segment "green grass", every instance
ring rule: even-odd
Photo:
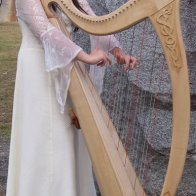
[[[0,133],[2,141],[8,141],[10,138],[11,133],[10,130],[10,126],[4,125],[6,126],[1,125],[0,128]]]
[[[5,140],[9,139],[10,133],[12,114],[12,110],[13,96],[15,79],[16,67],[17,56],[21,40],[21,36],[18,24],[16,23],[3,23],[5,24],[0,24],[0,139],[1,137],[4,141]]]

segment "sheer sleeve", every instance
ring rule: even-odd
[[[16,3],[17,15],[20,19],[26,23],[33,33],[41,42],[43,46],[45,54],[45,67],[46,71],[52,71],[52,76],[55,84],[56,92],[56,96],[58,101],[61,106],[62,113],[64,107],[67,95],[67,92],[70,80],[70,72],[72,67],[70,63],[77,55],[82,49],[74,43],[61,32],[50,23],[45,13],[41,4],[40,0],[17,0]]]
[[[98,47],[106,52],[110,52],[112,49],[116,47],[121,48],[119,41],[116,39],[114,35],[100,36],[96,36],[92,35],[90,36],[91,42],[91,48],[93,49],[97,47]],[[78,0],[79,3],[86,13],[90,15],[95,16],[95,14],[91,8],[88,2],[86,1],[88,0]]]

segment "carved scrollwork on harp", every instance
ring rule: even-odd
[[[162,34],[163,40],[163,44],[165,45],[165,49],[169,51],[165,52],[169,54],[169,60],[173,62],[171,63],[174,69],[178,71],[182,68],[182,61],[178,44],[176,28],[175,30],[174,26],[175,27],[173,23],[175,22],[175,11],[174,6],[172,3],[164,8],[160,12],[155,15],[156,21],[158,25],[161,36]]]

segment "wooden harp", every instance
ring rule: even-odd
[[[51,3],[57,4],[68,17],[80,28],[89,33],[97,35],[105,35],[115,33],[126,29],[147,18],[151,21],[162,45],[169,69],[172,87],[173,112],[172,127],[172,141],[169,162],[161,194],[163,196],[172,196],[176,194],[176,191],[181,178],[185,161],[189,135],[190,107],[190,97],[187,64],[180,27],[179,16],[179,0],[130,0],[118,9],[111,13],[100,17],[86,15],[76,9],[71,0],[41,0],[47,15],[58,27],[58,22],[54,22],[56,18],[50,8]],[[109,196],[128,196],[137,195],[141,196],[146,194],[134,169],[131,162],[127,160],[127,154],[109,117],[87,74],[85,74],[84,68],[80,63],[76,62],[72,72],[72,77],[69,91],[84,134],[85,139],[90,155],[95,173],[102,195]]]

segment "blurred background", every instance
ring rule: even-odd
[[[9,148],[11,127],[12,115],[12,108],[16,68],[17,54],[20,46],[21,38],[20,30],[13,11],[14,5],[14,0],[3,0],[3,3],[0,9],[0,196],[4,196],[6,191],[6,186]],[[196,0],[181,0],[181,17],[183,36],[184,37],[190,73],[191,99],[192,102],[191,107],[191,132],[188,155],[182,182],[177,195],[182,196],[196,196],[196,183],[195,179],[196,173],[196,127],[195,123],[196,115]],[[137,45],[139,42],[136,35],[140,35],[144,25],[147,26],[145,34],[147,37],[145,44],[147,53],[143,52],[144,54],[143,60],[144,60],[143,66],[139,67],[138,69],[141,74],[141,78],[137,87],[139,92],[146,96],[145,100],[149,100],[149,96],[154,96],[156,89],[156,85],[149,90],[146,86],[148,79],[148,73],[151,72],[149,64],[149,56],[153,44],[158,41],[148,21],[146,21],[139,25],[135,26],[133,30],[127,31],[116,35],[126,52],[138,56],[140,51],[138,49]],[[151,167],[155,167],[155,170],[160,170],[165,166],[160,165],[160,160],[167,161],[169,147],[168,138],[170,127],[169,119],[164,121],[159,121],[158,128],[156,133],[159,138],[151,143],[148,141],[149,144],[153,149],[151,153],[153,153]],[[158,101],[159,105],[158,110],[159,117],[164,116],[170,119],[171,113],[171,103],[170,86],[168,80],[168,76],[164,76],[161,89],[161,94]],[[110,12],[116,9],[126,2],[128,0],[87,0],[97,15],[102,15]],[[112,83],[105,83],[102,95],[103,100],[107,103],[107,93],[113,84],[111,80],[114,71],[120,77],[125,77],[121,72],[114,67],[110,68],[107,68],[104,80]],[[90,43],[89,36],[80,30],[73,35],[73,40],[87,51],[90,51]],[[144,139],[148,140],[145,135],[148,130],[146,130],[146,124],[143,124],[143,119],[146,118],[148,112],[151,111],[151,107],[148,101],[146,101],[145,111],[137,115],[138,122]],[[151,196],[159,195],[155,189],[160,189],[160,185],[155,172],[151,176],[155,176],[153,183],[149,185],[148,190],[152,191],[148,194]],[[156,54],[157,56],[157,65],[162,64],[159,60],[163,53],[158,43]],[[136,73],[133,73],[126,77],[127,80],[132,81],[134,85],[137,85],[134,81]],[[117,122],[114,121],[115,126],[121,129],[121,125]],[[125,87],[118,87],[118,85],[114,91],[118,91]],[[154,68],[154,76],[160,75]],[[123,117],[123,106],[122,108],[118,108]],[[165,64],[163,69],[167,72]],[[130,42],[126,42],[129,38]],[[121,102],[119,107],[122,107]],[[145,123],[148,123],[147,119]]]

